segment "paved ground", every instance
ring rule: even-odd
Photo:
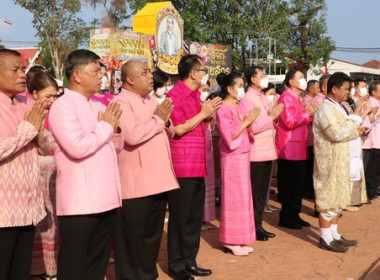
[[[277,227],[278,213],[265,214],[264,221],[264,227],[269,231],[276,233],[277,237],[267,242],[256,242],[252,245],[255,250],[250,256],[238,257],[231,254],[226,254],[222,251],[222,247],[218,241],[218,221],[213,222],[214,229],[202,232],[201,248],[198,257],[199,266],[213,269],[213,275],[202,279],[213,280],[251,280],[340,280],[380,280],[380,197],[368,205],[364,205],[359,212],[344,212],[339,227],[340,231],[346,238],[357,239],[359,244],[343,254],[322,250],[317,247],[319,236],[319,232],[317,219],[311,216],[313,212],[313,205],[310,201],[304,200],[302,218],[311,223],[312,227],[299,230],[293,230]],[[158,262],[159,280],[172,279],[167,275],[166,252],[166,225]],[[107,273],[107,280],[115,280],[114,265],[110,264]],[[279,203],[274,200],[274,194],[270,204],[279,209]]]
[[[340,231],[346,238],[357,239],[359,244],[343,254],[326,251],[317,247],[319,237],[318,220],[311,216],[314,212],[312,201],[304,200],[302,218],[311,223],[312,227],[299,230],[284,229],[277,226],[278,218],[278,213],[265,214],[264,221],[264,226],[268,231],[275,232],[277,237],[267,242],[256,242],[252,244],[255,250],[251,255],[243,257],[237,257],[231,254],[226,254],[222,251],[222,247],[218,241],[218,221],[211,223],[216,228],[202,232],[201,248],[198,257],[199,266],[213,269],[212,276],[202,279],[213,280],[238,280],[242,279],[269,280],[302,280],[306,279],[317,280],[380,280],[380,197],[370,205],[363,205],[360,211],[354,213],[350,212],[344,212],[339,227]],[[166,252],[166,234],[164,232],[158,264],[160,280],[172,279],[167,275]],[[114,266],[110,264],[107,275],[107,280],[114,280]],[[275,196],[273,194],[270,204],[279,209],[279,203],[274,200]]]

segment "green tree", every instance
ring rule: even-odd
[[[291,5],[294,12],[293,16],[289,19],[292,27],[289,33],[289,43],[288,47],[289,51],[289,59],[295,62],[294,67],[300,69],[305,75],[311,66],[325,66],[330,57],[331,52],[335,49],[335,42],[327,35],[326,12],[326,5],[324,0],[310,0],[306,1],[296,0],[292,0]]]
[[[334,42],[326,35],[327,31],[325,16],[326,8],[324,0],[227,0],[197,0],[189,1],[183,6],[183,1],[173,0],[173,4],[178,10],[184,20],[184,38],[189,40],[232,45],[233,51],[233,60],[235,68],[244,68],[246,55],[256,52],[256,43],[252,50],[248,50],[253,42],[258,42],[258,57],[266,58],[268,54],[276,52],[278,57],[286,67],[290,64],[305,73],[312,66],[325,64],[334,48]],[[134,14],[148,2],[144,0],[130,0],[129,4]],[[269,49],[268,39],[276,39],[276,51],[273,44]],[[158,0],[148,1],[153,3]]]
[[[129,18],[127,7],[127,1],[123,0],[83,0],[85,3],[90,5],[94,9],[99,6],[103,8],[103,15],[100,21],[101,26],[106,28],[119,27],[123,21]]]
[[[88,27],[86,28],[85,22],[78,17],[78,13],[81,8],[80,0],[15,0],[13,1],[33,14],[33,24],[37,31],[37,36],[42,39],[46,51],[48,51],[51,57],[51,62],[54,74],[57,79],[63,79],[64,63],[64,59],[69,53],[80,45],[84,38],[89,37]]]

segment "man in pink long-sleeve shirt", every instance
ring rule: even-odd
[[[254,141],[251,145],[250,156],[251,178],[252,192],[254,204],[254,215],[256,231],[256,239],[262,241],[266,241],[270,238],[274,238],[276,234],[266,231],[262,226],[262,215],[265,205],[271,176],[272,162],[277,159],[277,154],[275,144],[275,133],[274,122],[283,110],[283,105],[281,104],[274,107],[270,105],[269,100],[262,91],[268,87],[268,80],[263,69],[258,66],[251,66],[245,70],[245,77],[249,87],[242,102],[250,111],[253,107],[257,107],[261,108],[259,116],[252,125],[252,130],[254,134]]]
[[[115,239],[116,279],[131,279],[135,280],[158,279],[156,264],[160,246],[169,191],[179,188],[171,161],[169,138],[174,137],[174,128],[169,119],[173,107],[170,99],[165,99],[160,106],[155,98],[149,94],[153,88],[153,76],[146,63],[139,61],[130,61],[122,66],[122,80],[123,84],[121,92],[113,99],[119,102],[123,113],[120,122],[120,127],[124,135],[124,149],[118,154],[120,176],[122,189],[122,208],[118,209]]]
[[[46,109],[47,103],[35,102],[29,98],[17,94],[25,91],[26,79],[24,66],[21,60],[21,56],[17,51],[1,48],[0,53],[0,206],[0,279],[25,280],[29,279],[32,256],[32,250],[34,237],[35,225],[44,218],[46,214],[44,207],[42,190],[39,185],[39,175],[38,154],[46,155],[54,149],[54,141],[50,134],[44,129],[44,120],[46,116]]]
[[[169,208],[170,214],[168,228],[168,248],[169,272],[175,280],[194,280],[191,275],[200,276],[207,276],[211,274],[211,270],[199,268],[196,262],[196,258],[199,248],[201,228],[205,195],[205,187],[204,178],[206,174],[206,145],[204,121],[210,117],[221,105],[221,98],[216,98],[205,102],[201,105],[199,88],[202,82],[206,84],[205,78],[207,71],[200,57],[193,55],[185,55],[178,64],[178,70],[180,79],[167,96],[172,99],[174,107],[171,116],[171,120],[175,128],[175,136],[170,142],[173,166],[181,189],[171,191],[169,195]]]
[[[123,138],[118,127],[121,111],[117,102],[111,102],[107,108],[102,104],[91,99],[92,95],[100,89],[102,75],[100,71],[99,56],[89,50],[74,50],[67,58],[65,62],[66,75],[69,81],[69,89],[65,89],[65,94],[52,105],[49,115],[49,125],[58,145],[54,155],[57,168],[57,213],[60,224],[60,233],[61,241],[58,260],[58,279],[62,280],[89,279],[103,279],[106,272],[116,216],[116,208],[121,207],[121,192],[116,150],[121,150],[123,143]]]

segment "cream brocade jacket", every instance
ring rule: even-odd
[[[325,99],[320,106],[314,117],[313,125],[314,141],[314,150],[315,154],[313,175],[316,200],[317,211],[324,212],[330,210],[344,209],[347,205],[351,204],[351,192],[352,186],[350,180],[350,152],[349,141],[359,137],[359,125],[354,121],[349,119],[330,101]],[[361,203],[366,200],[364,174],[362,174],[361,187]]]

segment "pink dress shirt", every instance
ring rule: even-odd
[[[239,104],[237,108],[235,108],[228,104],[223,102],[220,108],[216,113],[216,120],[218,129],[220,134],[220,138],[219,143],[221,156],[230,155],[234,155],[246,153],[250,151],[253,140],[253,135],[252,130],[246,129],[240,136],[233,140],[232,141],[232,136],[238,132],[245,117],[247,112],[247,110],[243,104]]]
[[[56,193],[57,197],[57,215],[80,215],[101,213],[121,206],[121,191],[117,159],[115,148],[121,150],[123,142],[122,134],[115,134],[111,125],[103,121],[98,121],[98,111],[105,111],[105,105],[89,99],[77,92],[65,88],[65,94],[54,102],[49,112],[49,123],[51,131],[58,144],[54,154],[57,168]]]
[[[273,119],[267,114],[271,108],[269,99],[263,94],[249,87],[244,97],[241,102],[245,105],[248,110],[252,110],[254,107],[258,107],[261,109],[260,114],[252,125],[252,132],[253,132],[255,141],[252,143],[250,153],[250,161],[254,162],[269,161],[277,159],[277,154],[275,146],[275,131]]]
[[[283,104],[284,108],[278,119],[278,123],[275,142],[279,158],[289,160],[306,160],[308,156],[307,151],[307,126],[312,120],[312,116],[309,116],[307,112],[303,109],[300,96],[292,91],[291,89],[287,88],[282,94],[278,100],[278,104]]]
[[[318,93],[316,96],[312,97],[310,95],[306,95],[303,99],[303,106],[305,109],[308,105],[309,104],[313,104],[313,105],[318,107],[322,102],[324,100],[325,96],[323,93]],[[312,122],[307,125],[308,132],[307,143],[308,146],[313,146],[314,137],[312,129]]]
[[[124,149],[118,154],[120,175],[122,190],[122,199],[128,199],[149,196],[179,188],[172,165],[171,160],[170,148],[168,136],[173,137],[175,132],[172,125],[166,130],[164,120],[153,114],[158,104],[155,98],[149,95],[144,98],[136,93],[123,89],[114,99],[119,102],[123,112],[120,121],[120,127],[124,135]]]
[[[369,144],[371,149],[380,149],[380,124],[376,124],[369,134],[369,135],[366,141],[365,140],[365,145],[363,145],[363,149],[369,148],[368,147]],[[380,107],[380,101],[371,96],[370,99],[369,99],[373,107],[377,107],[376,106]],[[367,122],[364,124],[368,124],[367,125],[363,125],[368,127],[370,124],[368,120],[368,117],[366,117]],[[378,113],[375,118],[376,119],[380,117],[380,113]]]
[[[38,152],[42,155],[47,155],[54,147],[54,141],[51,135],[46,130],[38,134],[38,132],[32,124],[24,120],[25,113],[31,109],[34,103],[33,99],[20,95],[16,95],[13,99],[13,105],[11,99],[5,94],[0,92],[0,206],[0,227],[14,227],[31,225],[35,225],[46,216],[44,204],[42,189],[39,182],[39,175]]]
[[[206,177],[206,148],[205,127],[205,123],[201,122],[197,127],[180,137],[176,136],[170,140],[170,145],[171,149],[173,166],[177,177],[181,178],[196,177]],[[185,83],[179,80],[173,88],[167,95],[167,97],[171,98],[174,106],[171,116],[171,120],[174,126],[182,124],[196,115],[201,111],[200,93],[198,90],[194,91],[188,87]]]

